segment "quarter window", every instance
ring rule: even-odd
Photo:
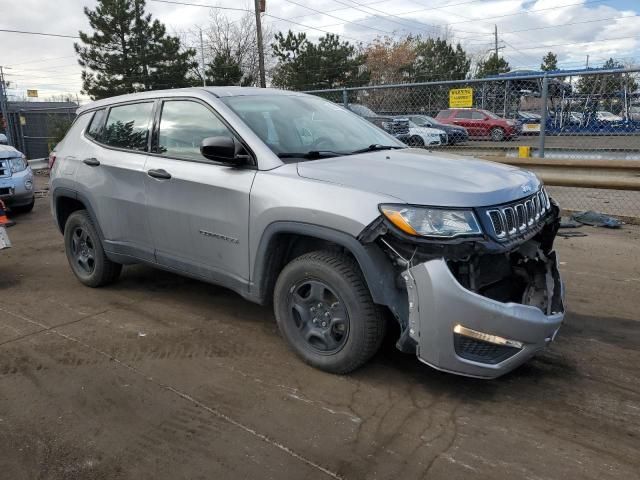
[[[200,152],[200,147],[202,140],[209,137],[222,136],[234,137],[225,125],[213,112],[203,105],[194,101],[182,100],[170,100],[164,102],[161,117],[159,129],[158,153],[176,157],[199,160],[205,159]]]
[[[145,103],[131,104],[112,107],[110,110],[103,134],[103,143],[115,147],[133,150],[146,151],[153,107],[153,102],[147,102]]]
[[[87,135],[94,139],[100,139],[103,130],[104,122],[104,117],[107,109],[102,109],[95,112],[92,119],[90,124],[87,130]]]
[[[470,117],[474,120],[484,120],[485,118],[485,116],[481,113],[476,111],[472,111],[472,117]]]

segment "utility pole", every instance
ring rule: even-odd
[[[499,47],[498,46],[498,33],[497,24],[494,24],[494,28],[495,52],[495,57],[498,58]]]
[[[264,59],[263,40],[262,36],[261,19],[261,0],[255,0],[254,4],[255,6],[256,27],[257,37],[258,56],[259,64],[260,86],[262,88],[266,88],[266,81]]]
[[[14,144],[12,140],[10,119],[9,119],[7,106],[6,85],[2,66],[0,66],[0,113],[2,113],[3,121],[7,125],[6,129],[6,133],[8,144],[13,146]]]
[[[586,69],[590,68],[589,67],[589,56],[587,53],[586,60]]]
[[[204,56],[204,46],[202,28],[199,27],[200,47],[201,58],[202,70],[202,79],[203,87],[206,87],[206,68]]]

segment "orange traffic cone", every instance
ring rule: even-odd
[[[6,207],[3,201],[1,199],[0,201],[0,225],[1,227],[5,227],[7,228],[15,225],[15,222],[9,219],[6,215]]]

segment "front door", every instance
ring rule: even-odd
[[[145,184],[148,218],[154,242],[156,261],[164,266],[194,274],[218,283],[235,285],[247,283],[249,275],[248,257],[249,203],[250,190],[256,171],[252,168],[238,168],[213,162],[200,155],[200,142],[207,137],[234,135],[211,108],[200,101],[188,99],[162,101],[157,122],[157,138],[154,142],[152,154],[147,158]]]

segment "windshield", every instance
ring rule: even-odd
[[[360,116],[367,117],[376,117],[377,115],[374,111],[367,107],[363,105],[357,104],[349,104],[348,109]]]
[[[307,156],[312,152],[336,156],[365,149],[372,145],[387,146],[398,148],[407,147],[374,125],[338,105],[317,97],[275,94],[267,95],[224,97],[220,99],[235,112],[271,150],[282,158],[286,157],[299,158]]]
[[[489,117],[495,119],[501,119],[503,118],[487,110],[480,110],[480,111]]]
[[[420,115],[418,116],[413,116],[409,117],[412,122],[416,124],[414,125],[420,126],[424,126],[428,127],[436,123],[438,123],[434,118],[424,115]]]

